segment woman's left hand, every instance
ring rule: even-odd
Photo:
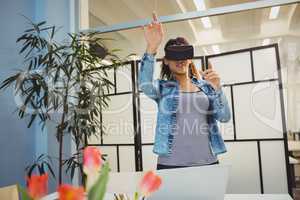
[[[221,87],[220,77],[219,76],[217,72],[213,70],[213,68],[210,62],[208,60],[208,69],[204,71],[203,70],[203,75],[204,79],[210,83],[213,87],[215,90],[219,90]]]

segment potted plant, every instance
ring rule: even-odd
[[[59,161],[58,184],[62,184],[62,173],[63,165],[67,165],[67,170],[73,178],[76,167],[83,173],[82,158],[82,151],[85,143],[88,137],[99,134],[98,130],[102,125],[98,118],[102,109],[105,109],[108,105],[109,97],[105,95],[105,91],[109,92],[113,84],[108,78],[108,70],[122,66],[123,61],[128,59],[132,54],[123,59],[119,58],[115,53],[120,49],[114,49],[110,50],[104,46],[104,41],[112,39],[95,37],[96,33],[73,33],[68,34],[66,40],[62,42],[56,41],[55,36],[58,29],[54,26],[47,26],[45,21],[38,23],[34,23],[28,19],[30,28],[24,31],[24,34],[17,39],[17,43],[21,43],[21,49],[19,53],[24,56],[24,65],[20,70],[3,81],[0,85],[0,91],[13,85],[15,98],[17,105],[17,111],[19,118],[28,120],[28,128],[35,122],[40,124],[42,130],[48,122],[55,123],[56,127],[55,135],[59,144]],[[63,158],[64,134],[71,134],[73,140],[75,141],[77,152],[69,158]],[[42,159],[49,159],[43,155],[31,166],[26,169],[29,176],[36,167],[40,173],[44,175],[46,164],[51,173],[52,170],[49,162]],[[104,60],[109,60],[112,64],[108,66],[100,63]]]

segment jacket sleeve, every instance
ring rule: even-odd
[[[213,117],[217,120],[221,122],[228,122],[231,118],[231,114],[228,102],[226,97],[221,87],[220,89],[216,91],[216,97],[214,100],[212,105],[213,107],[214,112],[213,113]]]
[[[144,53],[144,54],[141,61],[141,65],[139,69],[139,74],[138,79],[139,89],[142,90],[145,95],[156,101],[159,99],[159,80],[153,80],[154,69],[155,59],[154,55],[146,53]]]

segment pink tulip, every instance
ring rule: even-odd
[[[89,146],[84,149],[83,158],[84,172],[87,174],[97,172],[99,172],[102,164],[101,154],[98,148],[90,146]]]
[[[32,176],[27,178],[27,188],[29,196],[34,200],[39,199],[46,195],[48,191],[48,174],[44,174],[39,176],[37,175],[32,175]]]
[[[84,192],[84,188],[82,187],[74,187],[70,185],[64,184],[62,185],[60,185],[57,191],[58,191],[59,196],[59,200],[84,200],[85,198]]]
[[[146,197],[147,197],[152,193],[156,191],[160,186],[162,182],[161,178],[152,171],[148,171],[144,176],[141,181],[140,183],[140,187],[142,194]]]
[[[98,148],[90,146],[89,146],[84,149],[83,158],[83,170],[84,172],[87,176],[86,186],[86,190],[89,191],[97,180],[99,176],[99,172],[102,164],[101,153]]]

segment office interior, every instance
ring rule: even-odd
[[[109,49],[121,49],[116,53],[123,58],[130,54],[134,54],[120,67],[108,70],[108,79],[115,84],[105,95],[109,96],[108,107],[102,110],[99,119],[105,128],[105,132],[100,126],[98,136],[87,137],[83,145],[97,147],[105,154],[113,173],[132,172],[156,170],[157,155],[153,153],[157,110],[155,102],[147,97],[138,87],[138,73],[142,57],[146,49],[146,43],[140,25],[150,23],[153,10],[163,22],[165,36],[156,56],[154,79],[159,79],[161,65],[164,54],[163,46],[169,38],[184,37],[193,45],[195,57],[193,61],[200,70],[206,70],[208,60],[220,75],[224,92],[228,100],[232,116],[230,122],[218,124],[228,151],[218,157],[221,165],[231,165],[225,194],[289,194],[293,199],[300,198],[300,36],[300,1],[268,0],[264,1],[244,0],[159,0],[20,0],[3,1],[1,8],[1,18],[2,32],[0,52],[2,70],[0,74],[1,82],[18,67],[22,66],[23,61],[19,53],[19,47],[15,42],[28,25],[20,13],[35,21],[45,21],[60,28],[57,37],[63,42],[66,33],[79,32],[99,32],[93,35],[94,38],[112,38],[102,42]],[[25,167],[33,163],[42,153],[57,158],[59,145],[54,134],[57,125],[48,122],[42,131],[38,123],[28,128],[26,122],[13,113],[16,104],[12,90],[7,89],[0,95],[1,103],[0,124],[2,125],[0,137],[0,188],[18,183],[25,185]],[[75,151],[75,146],[71,136],[67,134],[63,137],[66,144],[63,151],[65,155],[72,155]],[[75,171],[75,179],[71,179],[67,173],[63,173],[63,181],[77,185],[80,184],[79,172]],[[54,192],[56,188],[56,180],[51,178],[49,182],[49,191]],[[103,59],[99,66],[114,64],[109,60]],[[203,17],[190,17],[192,12],[205,15]],[[54,165],[54,171],[59,170]]]

